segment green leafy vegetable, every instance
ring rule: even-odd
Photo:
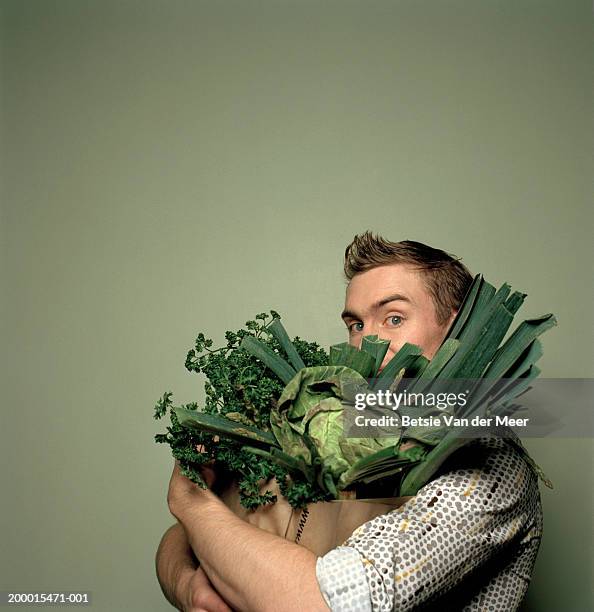
[[[170,393],[165,393],[155,406],[155,419],[171,414],[171,427],[155,441],[169,444],[185,475],[203,486],[200,467],[211,461],[230,477],[238,480],[242,505],[251,508],[276,501],[271,491],[261,492],[261,484],[276,476],[281,493],[296,508],[312,502],[337,498],[345,491],[350,491],[391,482],[395,495],[414,495],[428,481],[451,455],[471,440],[463,431],[438,424],[406,426],[390,436],[374,438],[345,438],[344,433],[345,406],[353,405],[358,396],[403,389],[416,393],[424,392],[446,380],[454,392],[467,378],[490,382],[475,386],[466,405],[455,406],[447,413],[454,418],[513,414],[521,407],[512,401],[527,391],[540,372],[535,363],[542,355],[542,346],[537,337],[556,324],[555,316],[548,314],[522,322],[504,344],[500,345],[526,295],[504,284],[498,291],[479,274],[473,281],[446,338],[430,362],[422,353],[421,347],[406,343],[379,372],[390,343],[375,336],[364,337],[360,350],[344,342],[331,347],[328,355],[318,344],[296,338],[291,342],[277,312],[261,313],[237,332],[226,332],[227,345],[213,350],[212,341],[200,333],[185,362],[188,371],[205,374],[206,403],[203,411],[194,403],[173,407]],[[510,429],[509,438],[547,485],[551,484]],[[430,406],[422,409],[414,405],[402,407],[401,413],[423,417],[440,414],[441,410]]]

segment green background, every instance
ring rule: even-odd
[[[154,556],[161,535],[172,522],[165,500],[172,463],[167,448],[151,440],[165,425],[152,420],[153,404],[168,389],[179,403],[202,397],[202,379],[184,371],[185,356],[199,330],[218,340],[259,311],[279,310],[291,334],[319,340],[325,346],[346,339],[339,313],[343,303],[342,252],[355,234],[370,228],[393,240],[415,239],[449,251],[498,286],[505,281],[529,295],[519,317],[555,312],[560,325],[544,337],[543,377],[592,377],[592,131],[593,19],[590,1],[226,1],[2,0],[2,413],[1,590],[89,589],[95,610],[167,610],[154,573]],[[532,453],[555,484],[554,492],[543,488],[545,533],[525,610],[586,610],[592,608],[592,439],[528,441]]]

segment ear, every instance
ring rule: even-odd
[[[447,322],[446,323],[445,327],[449,330],[458,313],[458,310],[452,310],[452,312]]]

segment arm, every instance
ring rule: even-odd
[[[160,543],[156,557],[156,568],[158,580],[164,595],[173,606],[180,610],[206,610],[210,612],[231,612],[231,610],[214,589],[203,570],[198,565],[181,524],[177,523],[166,531]]]
[[[450,465],[447,471],[423,487],[416,496],[399,509],[378,517],[359,527],[343,545],[329,552],[318,561],[318,578],[333,610],[352,610],[349,597],[354,590],[364,593],[366,585],[371,606],[362,605],[356,609],[386,612],[393,610],[411,610],[432,600],[445,609],[465,609],[472,599],[472,607],[516,610],[527,588],[541,537],[542,517],[536,476],[519,455],[502,440],[490,440],[487,444],[472,442]]]
[[[211,491],[198,488],[190,481],[182,476],[176,463],[169,488],[168,501],[171,512],[183,526],[191,547],[208,577],[216,589],[233,608],[242,612],[276,612],[281,609],[293,612],[327,612],[328,608],[321,593],[316,577],[316,556],[305,548],[249,524],[238,517]]]

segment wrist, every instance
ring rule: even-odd
[[[217,506],[222,503],[214,493],[208,489],[201,489],[197,488],[191,495],[186,495],[179,497],[175,497],[169,500],[169,508],[172,515],[183,525],[189,521],[196,519],[211,511]]]

